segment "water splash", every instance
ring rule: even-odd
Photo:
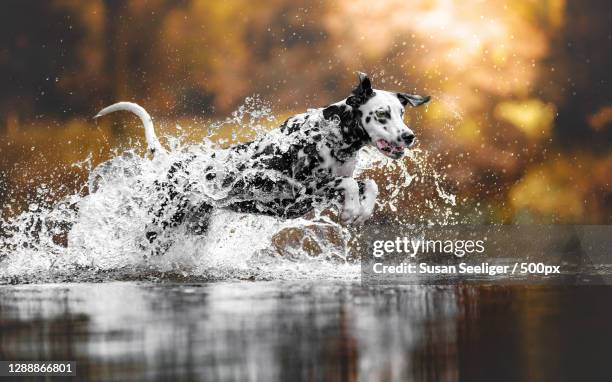
[[[358,233],[357,229],[339,224],[333,211],[318,208],[303,218],[283,220],[267,216],[235,213],[221,208],[214,210],[206,235],[195,235],[183,226],[164,232],[172,239],[166,253],[153,257],[145,237],[147,223],[163,196],[155,182],[166,176],[172,163],[197,156],[196,173],[199,178],[211,171],[226,173],[233,171],[231,157],[221,147],[239,138],[234,133],[231,140],[219,138],[221,128],[232,125],[257,137],[267,133],[270,122],[275,122],[270,106],[253,97],[248,99],[229,119],[208,125],[208,136],[199,144],[187,144],[187,129],[179,129],[183,135],[168,138],[169,154],[152,159],[144,158],[130,150],[94,167],[91,155],[72,165],[88,170],[88,181],[71,195],[51,204],[43,204],[33,201],[27,210],[12,218],[0,218],[0,282],[30,282],[72,280],[100,280],[124,278],[157,277],[162,274],[177,277],[212,279],[281,279],[326,278],[359,279],[358,254],[352,253],[351,242]],[[392,217],[392,221],[403,223],[406,215],[399,212],[416,184],[432,181],[437,191],[421,204],[437,214],[426,215],[429,222],[447,224],[451,221],[454,196],[444,189],[426,151],[419,149],[410,151],[405,160],[391,161],[369,147],[359,154],[357,176],[371,175],[384,180],[384,192],[378,202],[378,215]],[[219,208],[229,203],[228,188],[214,181],[200,183],[202,185],[194,194]],[[54,192],[41,184],[40,193],[46,194]]]

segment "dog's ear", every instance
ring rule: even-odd
[[[352,90],[352,95],[347,98],[346,103],[353,108],[357,108],[366,102],[368,98],[372,96],[374,93],[372,88],[370,78],[369,80],[368,75],[362,72],[357,72],[359,82],[355,89]]]
[[[373,90],[372,88],[370,78],[369,80],[368,75],[362,72],[358,72],[358,78],[359,82],[357,86],[352,93],[356,96],[367,98],[373,94]]]
[[[397,97],[398,97],[403,106],[407,106],[409,104],[414,107],[427,103],[431,98],[430,96],[422,96],[414,94],[402,93],[397,93]]]

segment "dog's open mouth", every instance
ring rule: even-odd
[[[404,153],[406,146],[392,143],[384,139],[380,139],[375,142],[376,146],[384,155],[393,159],[398,159],[402,157]]]

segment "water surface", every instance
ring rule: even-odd
[[[401,381],[406,380],[466,381],[513,380],[612,380],[609,345],[612,341],[612,287],[484,286],[445,286],[365,287],[358,283],[299,281],[191,283],[130,281],[122,282],[0,286],[0,359],[5,360],[77,360],[78,380],[203,380],[268,381],[325,380]]]

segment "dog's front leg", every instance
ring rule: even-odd
[[[364,181],[358,181],[359,189],[360,212],[358,216],[353,223],[358,224],[363,224],[366,220],[370,218],[373,213],[375,207],[376,201],[378,194],[378,186],[372,179],[368,179]]]
[[[352,178],[345,177],[341,178],[337,178],[322,188],[323,192],[319,192],[319,194],[323,193],[340,200],[342,204],[340,215],[341,220],[346,223],[362,224],[371,216],[374,210],[378,193],[378,186],[373,180],[357,181]]]
[[[359,186],[356,179],[345,177],[335,179],[326,186],[322,188],[323,194],[331,194],[331,196],[341,200],[342,204],[340,215],[341,220],[345,223],[352,223],[356,218],[360,216],[361,207],[359,197]]]

